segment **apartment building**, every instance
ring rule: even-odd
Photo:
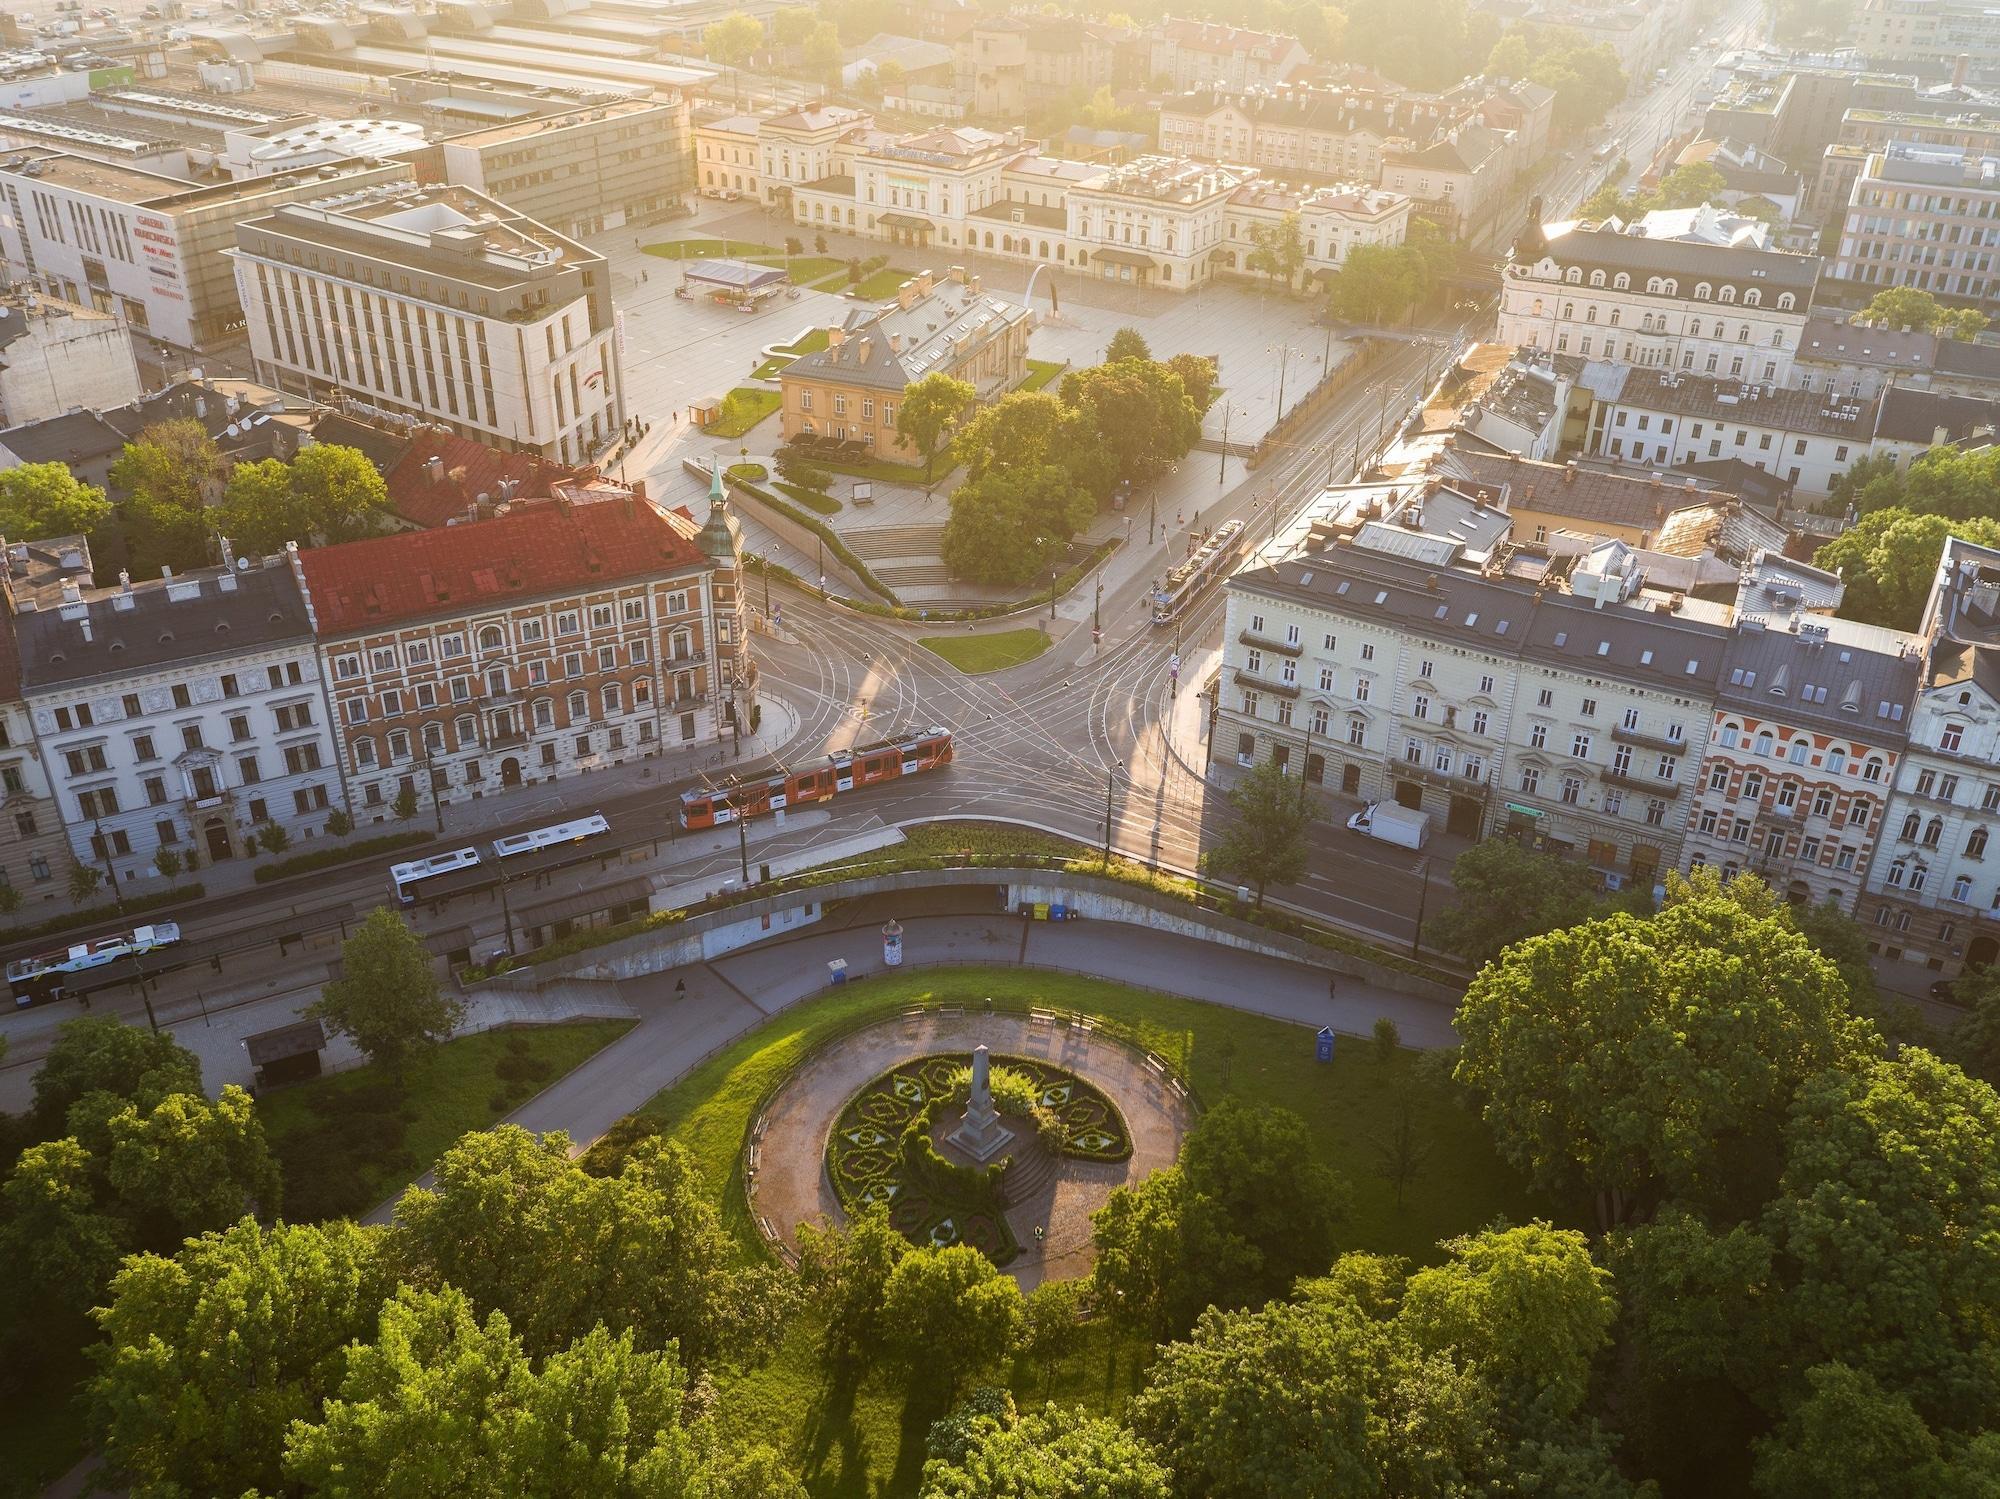
[[[726,739],[738,714],[754,715],[755,674],[749,663],[733,537],[724,505],[719,546],[689,519],[628,499],[573,505],[558,501],[518,507],[499,518],[315,549],[301,558],[356,821],[383,822],[406,789],[424,806],[455,803],[526,784],[550,782],[677,747]]]
[[[537,452],[565,463],[589,460],[617,436],[625,422],[625,398],[605,258],[469,188],[393,184],[287,205],[240,225],[232,259],[259,376],[289,391],[375,413],[421,418],[488,445]]]
[[[315,837],[343,801],[308,601],[294,547],[280,555],[108,588],[92,587],[87,568],[8,580],[8,601],[22,660],[22,693],[75,860],[123,881],[161,874],[159,856],[206,863],[251,855],[274,827],[290,842]]]
[[[1048,103],[1128,82],[1139,83],[1137,78],[1121,78],[1120,51],[1137,48],[1136,34],[1113,24],[1066,17],[1038,16],[1026,33],[1025,88],[1030,103]]]
[[[1248,266],[1259,228],[1269,233],[1295,218],[1305,257],[1298,279],[1302,284],[1339,269],[1353,249],[1363,246],[1393,247],[1405,242],[1413,202],[1404,194],[1353,184],[1338,184],[1312,189],[1291,188],[1255,181],[1237,188],[1230,196],[1225,213],[1226,247],[1221,253],[1220,268],[1248,276],[1262,276]]]
[[[140,400],[141,389],[132,342],[122,322],[112,314],[33,294],[0,300],[0,428],[10,428],[80,410],[103,411]]]
[[[982,291],[979,278],[957,268],[940,284],[926,271],[902,285],[893,307],[852,314],[844,327],[830,329],[827,349],[797,359],[781,372],[781,427],[785,439],[815,435],[865,442],[876,453],[910,463],[923,456],[896,432],[896,411],[906,386],[933,373],[942,373],[973,385],[981,400],[997,399],[1025,379],[1027,343],[1033,320],[1028,308]]]
[[[1649,213],[1627,225],[1616,220],[1543,226],[1537,198],[1502,275],[1498,341],[1652,368],[1784,384],[1788,379],[1819,276],[1819,259],[1772,250],[1764,226],[1710,207]]]
[[[1992,304],[2000,300],[2000,155],[1980,155],[1961,147],[1898,142],[1870,156],[1852,186],[1837,251],[1828,269],[1829,275],[1853,286],[1861,297],[1885,287],[1911,287],[1948,300]]]
[[[1780,582],[1739,610],[1717,695],[1708,750],[1701,769],[1688,841],[1689,864],[1718,866],[1725,875],[1751,871],[1793,902],[1853,908],[1875,854],[1887,796],[1897,780],[1909,737],[1908,713],[1922,662],[1910,635],[1801,610],[1798,590]]]
[[[67,152],[39,149],[10,153],[0,160],[0,257],[10,278],[73,303],[116,315],[136,332],[187,350],[225,337],[243,323],[243,306],[226,252],[235,247],[238,222],[268,213],[285,203],[413,180],[409,163],[345,162],[334,166],[204,186]]]
[[[706,197],[731,192],[762,201],[776,201],[764,195],[758,175],[761,124],[756,116],[736,113],[696,122],[691,126],[697,190]]]
[[[1959,971],[2000,961],[2000,880],[1989,857],[1991,840],[2000,827],[2000,598],[2000,553],[1953,537],[1947,543],[1919,631],[1926,653],[1909,724],[1909,740],[1881,820],[1878,846],[1856,914],[1871,937],[1870,949],[1933,970]]]
[[[1380,183],[1385,151],[1393,145],[1428,141],[1472,117],[1474,101],[1453,95],[1437,96],[1392,89],[1377,90],[1309,84],[1245,90],[1204,89],[1166,99],[1160,107],[1159,145],[1163,154],[1253,166],[1274,172]]]
[[[688,105],[678,96],[641,100],[612,100],[583,109],[519,121],[446,139],[435,148],[435,167],[427,158],[421,176],[478,191],[559,234],[580,238],[628,226],[655,223],[681,211],[696,190]]]
[[[978,118],[1004,120],[1019,118],[1028,107],[1029,23],[1009,15],[983,15],[953,42],[953,83],[955,95],[968,106],[970,113]]]
[[[1964,56],[1977,76],[1986,77],[2000,70],[2000,14],[1969,0],[1864,0],[1852,23],[1854,44],[1859,53],[1878,62],[1904,64],[1940,72],[1954,66]]]
[[[1381,186],[1412,198],[1419,212],[1434,222],[1450,237],[1474,245],[1495,231],[1514,176],[1527,165],[1513,133],[1475,123],[1450,129],[1443,137],[1421,146],[1397,146],[1384,150]]]
[[[1171,89],[1181,92],[1213,86],[1232,88],[1272,87],[1290,80],[1296,72],[1312,63],[1312,56],[1297,38],[1205,21],[1168,18],[1144,32],[1150,51],[1149,78],[1166,80]]]
[[[1195,290],[1215,276],[1215,252],[1225,247],[1231,199],[1255,175],[1247,169],[1225,167],[1160,156],[1146,156],[1100,172],[1071,186],[1066,198],[1066,232],[1071,262],[1081,274],[1182,293]]]
[[[1612,882],[1651,885],[1681,858],[1681,839],[1728,635],[1721,608],[1646,592],[1623,544],[1608,542],[1581,559],[1515,540],[1506,511],[1436,477],[1415,487],[1361,486],[1330,494],[1283,558],[1230,578],[1214,750],[1245,767],[1270,758],[1344,794],[1425,810],[1459,837],[1512,836],[1539,848],[1586,859]]]
[[[0,880],[22,903],[68,901],[66,874],[71,858],[62,811],[55,799],[36,738],[32,715],[22,697],[20,645],[14,627],[13,608],[0,615],[0,794]],[[8,587],[32,592],[43,579],[88,578],[87,548],[75,537],[45,542],[8,544],[3,564]]]

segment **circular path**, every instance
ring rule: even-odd
[[[1023,1252],[1006,1268],[1027,1291],[1045,1280],[1082,1276],[1092,1265],[1091,1217],[1113,1191],[1174,1163],[1193,1118],[1192,1105],[1137,1052],[1101,1034],[1071,1026],[1065,1018],[1041,1023],[1024,1016],[969,1010],[962,1014],[928,1014],[889,1020],[847,1037],[808,1060],[780,1089],[764,1112],[765,1128],[748,1194],[752,1215],[766,1222],[788,1248],[795,1249],[798,1222],[840,1222],[845,1216],[825,1172],[825,1155],[831,1128],[853,1095],[906,1060],[936,1053],[966,1052],[983,1043],[997,1056],[1018,1055],[1072,1071],[1104,1091],[1122,1112],[1134,1148],[1128,1160],[1109,1163],[1062,1158],[1054,1176],[1007,1209],[1007,1221]],[[1037,1224],[1048,1230],[1043,1244],[1034,1243]]]

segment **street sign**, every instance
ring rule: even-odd
[[[1316,1060],[1321,1063],[1329,1063],[1335,1058],[1336,1034],[1331,1027],[1321,1027],[1316,1034]]]
[[[1169,664],[1170,672],[1177,675],[1180,669],[1181,663],[1181,659],[1179,654],[1176,652],[1170,655]]]

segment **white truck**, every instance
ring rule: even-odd
[[[1428,814],[1388,802],[1378,802],[1367,805],[1348,819],[1346,825],[1349,831],[1412,850],[1422,849],[1430,834],[1430,819]]]

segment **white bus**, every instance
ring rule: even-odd
[[[467,847],[421,860],[392,865],[389,873],[392,892],[399,904],[410,905],[417,901],[428,882],[476,867],[481,863],[478,849]]]

